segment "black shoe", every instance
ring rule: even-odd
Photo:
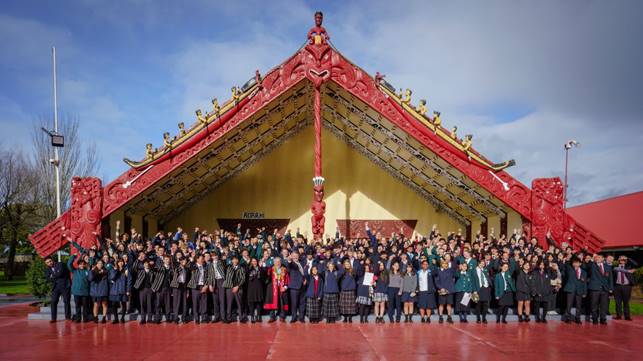
[[[518,315],[518,322],[521,323],[523,322],[523,317],[522,315]]]
[[[254,324],[256,323],[256,320],[254,315],[252,316],[251,317],[251,323]]]
[[[547,321],[544,317],[541,321],[543,323],[547,323]]]
[[[598,320],[593,320],[592,323],[594,325],[598,325],[599,324]]]
[[[627,321],[633,321],[631,317],[625,317],[624,320]]]
[[[454,323],[451,316],[448,316],[447,319],[447,323],[453,324]]]
[[[530,322],[530,317],[528,316],[526,316],[524,320],[524,322],[528,322],[526,323]]]
[[[299,321],[295,318],[292,318],[290,322],[292,324],[296,323]]]
[[[503,324],[507,324],[507,322],[505,318],[503,318],[502,321]]]
[[[112,324],[118,324],[119,322],[118,318],[116,317],[112,322]]]
[[[439,318],[439,322],[441,325],[444,321],[443,317],[441,315]]]
[[[348,318],[346,317],[344,317],[342,323],[348,323]]]
[[[577,324],[582,324],[582,323],[581,319],[576,319],[575,322]]]
[[[276,317],[270,317],[268,322],[271,323],[277,322],[275,321],[277,320]]]
[[[106,317],[103,317],[101,321],[101,324],[105,324],[107,321]]]
[[[488,323],[486,319],[483,319],[482,322],[483,324],[487,324]]]
[[[142,325],[146,324],[146,320],[143,318],[138,322]]]
[[[600,323],[602,325],[607,325],[607,321],[605,320],[601,320]]]
[[[348,323],[351,323],[351,325],[353,321],[352,318],[353,317],[349,317],[348,319]]]
[[[248,318],[246,317],[242,317],[244,318],[240,319],[240,322],[244,324],[248,322]]]
[[[421,323],[425,323],[426,322],[424,317],[421,317]]]
[[[616,316],[612,319],[617,320],[621,320],[621,316],[617,316],[619,315]]]

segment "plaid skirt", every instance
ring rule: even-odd
[[[388,302],[388,295],[385,293],[375,292],[373,295],[373,302]]]
[[[306,314],[309,319],[319,319],[321,318],[322,310],[322,302],[321,300],[317,298],[313,298],[309,297],[310,298],[306,298]]]
[[[364,305],[370,305],[372,304],[372,300],[370,297],[362,296],[358,296],[356,299],[356,303]]]
[[[335,293],[330,294],[326,293],[323,297],[322,302],[322,316],[325,318],[339,318],[339,295]]]
[[[340,314],[345,315],[354,315],[357,313],[356,300],[356,294],[355,290],[342,290],[340,294],[339,303],[339,308]]]

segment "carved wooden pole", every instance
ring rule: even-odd
[[[321,133],[322,129],[321,116],[321,98],[320,91],[321,83],[315,84],[314,91],[314,128],[315,132],[314,153],[313,201],[311,207],[312,215],[311,219],[313,238],[317,240],[322,238],[324,233],[325,214],[324,190],[322,172],[322,152]]]

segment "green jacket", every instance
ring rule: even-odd
[[[470,270],[467,270],[464,274],[460,271],[455,272],[456,279],[455,288],[455,292],[474,292],[474,285],[473,276]]]
[[[510,272],[506,272],[503,277],[502,271],[496,274],[494,283],[495,289],[495,297],[500,298],[504,294],[505,286],[505,282],[506,284],[507,291],[513,292],[517,291],[516,290],[515,284]]]
[[[72,255],[67,262],[67,266],[70,271],[72,275],[72,284],[71,291],[72,295],[81,296],[90,296],[90,289],[88,277],[90,271],[86,268],[82,270],[75,267],[73,263],[76,255]]]

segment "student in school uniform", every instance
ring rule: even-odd
[[[453,323],[452,316],[452,306],[454,301],[455,285],[455,276],[456,270],[454,267],[456,262],[453,262],[451,267],[447,260],[442,260],[440,263],[440,267],[437,272],[436,281],[436,286],[438,289],[438,300],[439,324],[444,322],[443,316],[446,308],[447,320],[448,323]]]
[[[205,260],[203,255],[199,254],[196,259],[195,263],[190,266],[190,277],[188,285],[192,302],[192,308],[193,318],[196,324],[204,322],[207,316],[207,295],[208,289],[209,271],[205,264]]]
[[[227,313],[225,323],[237,321],[232,319],[232,310],[233,302],[235,303],[239,314],[239,320],[242,324],[247,322],[247,317],[245,313],[245,307],[242,301],[243,299],[243,290],[242,288],[245,282],[246,275],[244,267],[239,264],[239,259],[235,254],[231,260],[231,265],[226,270],[226,275],[224,283],[224,287],[226,291],[227,308],[226,313]]]
[[[400,292],[403,282],[403,275],[400,268],[400,262],[394,261],[391,265],[388,275],[388,285],[387,289],[388,297],[388,315],[389,321],[399,323],[401,319],[402,308],[401,305],[401,296]]]
[[[121,313],[120,323],[125,323],[125,316],[127,312],[127,303],[131,285],[131,279],[123,258],[116,260],[116,265],[109,270],[109,280],[110,284],[109,289],[109,300],[112,304],[113,324],[119,324],[118,312],[118,308],[120,305]]]
[[[421,269],[417,272],[418,286],[418,306],[422,323],[430,323],[431,310],[437,308],[436,297],[435,274],[434,270],[429,265],[428,261],[425,258],[421,263]]]
[[[251,323],[261,322],[262,305],[264,301],[265,275],[265,270],[260,267],[257,258],[252,258],[248,267],[247,305],[251,318]]]
[[[535,312],[537,323],[546,323],[546,317],[549,305],[553,298],[553,289],[552,282],[556,277],[551,269],[546,266],[546,261],[540,260],[537,264],[537,269],[532,271],[533,281],[533,308]]]
[[[376,271],[377,278],[375,282],[373,297],[375,318],[375,323],[384,323],[384,317],[386,310],[386,304],[388,300],[388,294],[387,292],[389,280],[389,276],[388,272],[385,268],[385,264],[382,262],[378,262],[376,268],[377,266],[377,273]]]
[[[456,311],[458,314],[461,323],[467,323],[467,316],[469,312],[469,305],[471,301],[470,299],[465,303],[463,303],[464,295],[468,293],[470,297],[474,290],[472,274],[468,268],[468,264],[473,264],[473,262],[469,263],[464,262],[459,264],[459,269],[455,275],[456,279],[455,286],[455,301]]]
[[[492,297],[491,292],[492,286],[486,259],[481,258],[474,270],[472,279],[473,281],[473,290],[476,295],[477,293],[476,312],[476,322],[486,324],[487,320],[486,318],[488,311],[490,302]]]
[[[137,290],[140,300],[140,311],[141,315],[140,324],[146,324],[148,320],[151,321],[153,313],[152,314],[153,307],[152,303],[153,301],[152,297],[153,297],[152,287],[154,276],[154,272],[150,263],[151,263],[149,259],[145,259],[142,264],[143,268],[137,273],[137,277],[133,288]]]
[[[106,323],[108,307],[109,286],[108,281],[108,273],[104,266],[104,262],[102,259],[98,259],[88,276],[88,279],[90,283],[90,295],[94,304],[93,308],[94,322],[98,324],[98,318],[99,306],[101,307],[103,316],[101,322],[102,323]]]
[[[500,267],[500,271],[496,274],[494,283],[495,291],[495,297],[498,302],[498,310],[496,316],[496,323],[507,323],[506,318],[509,307],[513,306],[514,293],[516,289],[514,281],[509,270],[510,266],[508,262],[503,262]]]
[[[307,266],[306,268],[307,286],[305,295],[306,297],[306,313],[308,318],[311,323],[319,323],[322,315],[322,300],[324,296],[324,281],[320,274],[316,265],[312,265],[309,270]]]
[[[531,298],[534,290],[534,278],[531,272],[531,266],[529,262],[524,262],[516,277],[516,295],[518,319],[519,322],[530,322],[531,307]]]
[[[75,266],[74,262],[77,255],[71,255],[67,263],[67,267],[72,274],[72,279],[71,294],[73,295],[75,304],[75,314],[72,319],[77,323],[84,322],[89,322],[91,313],[90,308],[90,287],[88,277],[90,272],[87,268],[86,262],[82,259],[79,260]]]
[[[372,301],[373,285],[375,281],[375,276],[372,284],[365,285],[364,282],[365,274],[368,272],[372,273],[371,267],[370,260],[367,260],[365,265],[360,270],[357,281],[357,295],[356,302],[358,306],[358,312],[360,316],[360,323],[368,323],[368,316],[370,313],[370,307],[373,303]]]
[[[152,290],[154,294],[156,318],[155,323],[160,324],[164,315],[166,322],[171,322],[172,309],[171,304],[171,298],[172,290],[170,286],[172,275],[172,270],[171,259],[169,255],[164,255],[162,258],[162,262],[155,271],[154,281],[152,286]]]
[[[405,323],[411,323],[414,310],[414,304],[416,300],[416,294],[418,285],[417,278],[413,265],[409,262],[406,266],[406,271],[403,277],[402,287],[399,292],[403,305],[405,318]]]
[[[187,266],[187,258],[181,258],[176,266],[172,270],[172,278],[170,284],[172,294],[173,318],[174,323],[178,324],[179,322],[188,323],[187,286],[189,280],[190,272]],[[179,311],[181,311],[181,316],[179,320]]]
[[[346,258],[343,263],[339,268],[338,272],[340,279],[339,313],[344,317],[343,322],[346,323],[352,323],[353,316],[357,313],[356,300],[356,294],[358,270],[353,267],[349,258]],[[355,266],[359,264],[358,262],[354,262]]]
[[[574,320],[577,324],[581,324],[581,314],[582,312],[581,307],[583,298],[586,297],[587,291],[587,273],[581,267],[581,260],[577,258],[574,258],[571,263],[566,265],[566,282],[563,290],[566,296],[566,308],[564,322],[571,323],[572,319],[571,310],[574,306],[576,310]]]
[[[335,264],[331,259],[325,263],[323,274],[324,283],[322,303],[322,317],[325,318],[327,323],[334,323],[339,316],[339,280],[340,276]]]
[[[587,288],[589,292],[591,309],[592,321],[593,324],[607,324],[606,318],[607,314],[607,310],[609,303],[609,293],[613,291],[613,285],[612,266],[607,264],[604,259],[603,255],[599,254],[595,254],[587,266],[588,270],[589,280],[587,284]]]

